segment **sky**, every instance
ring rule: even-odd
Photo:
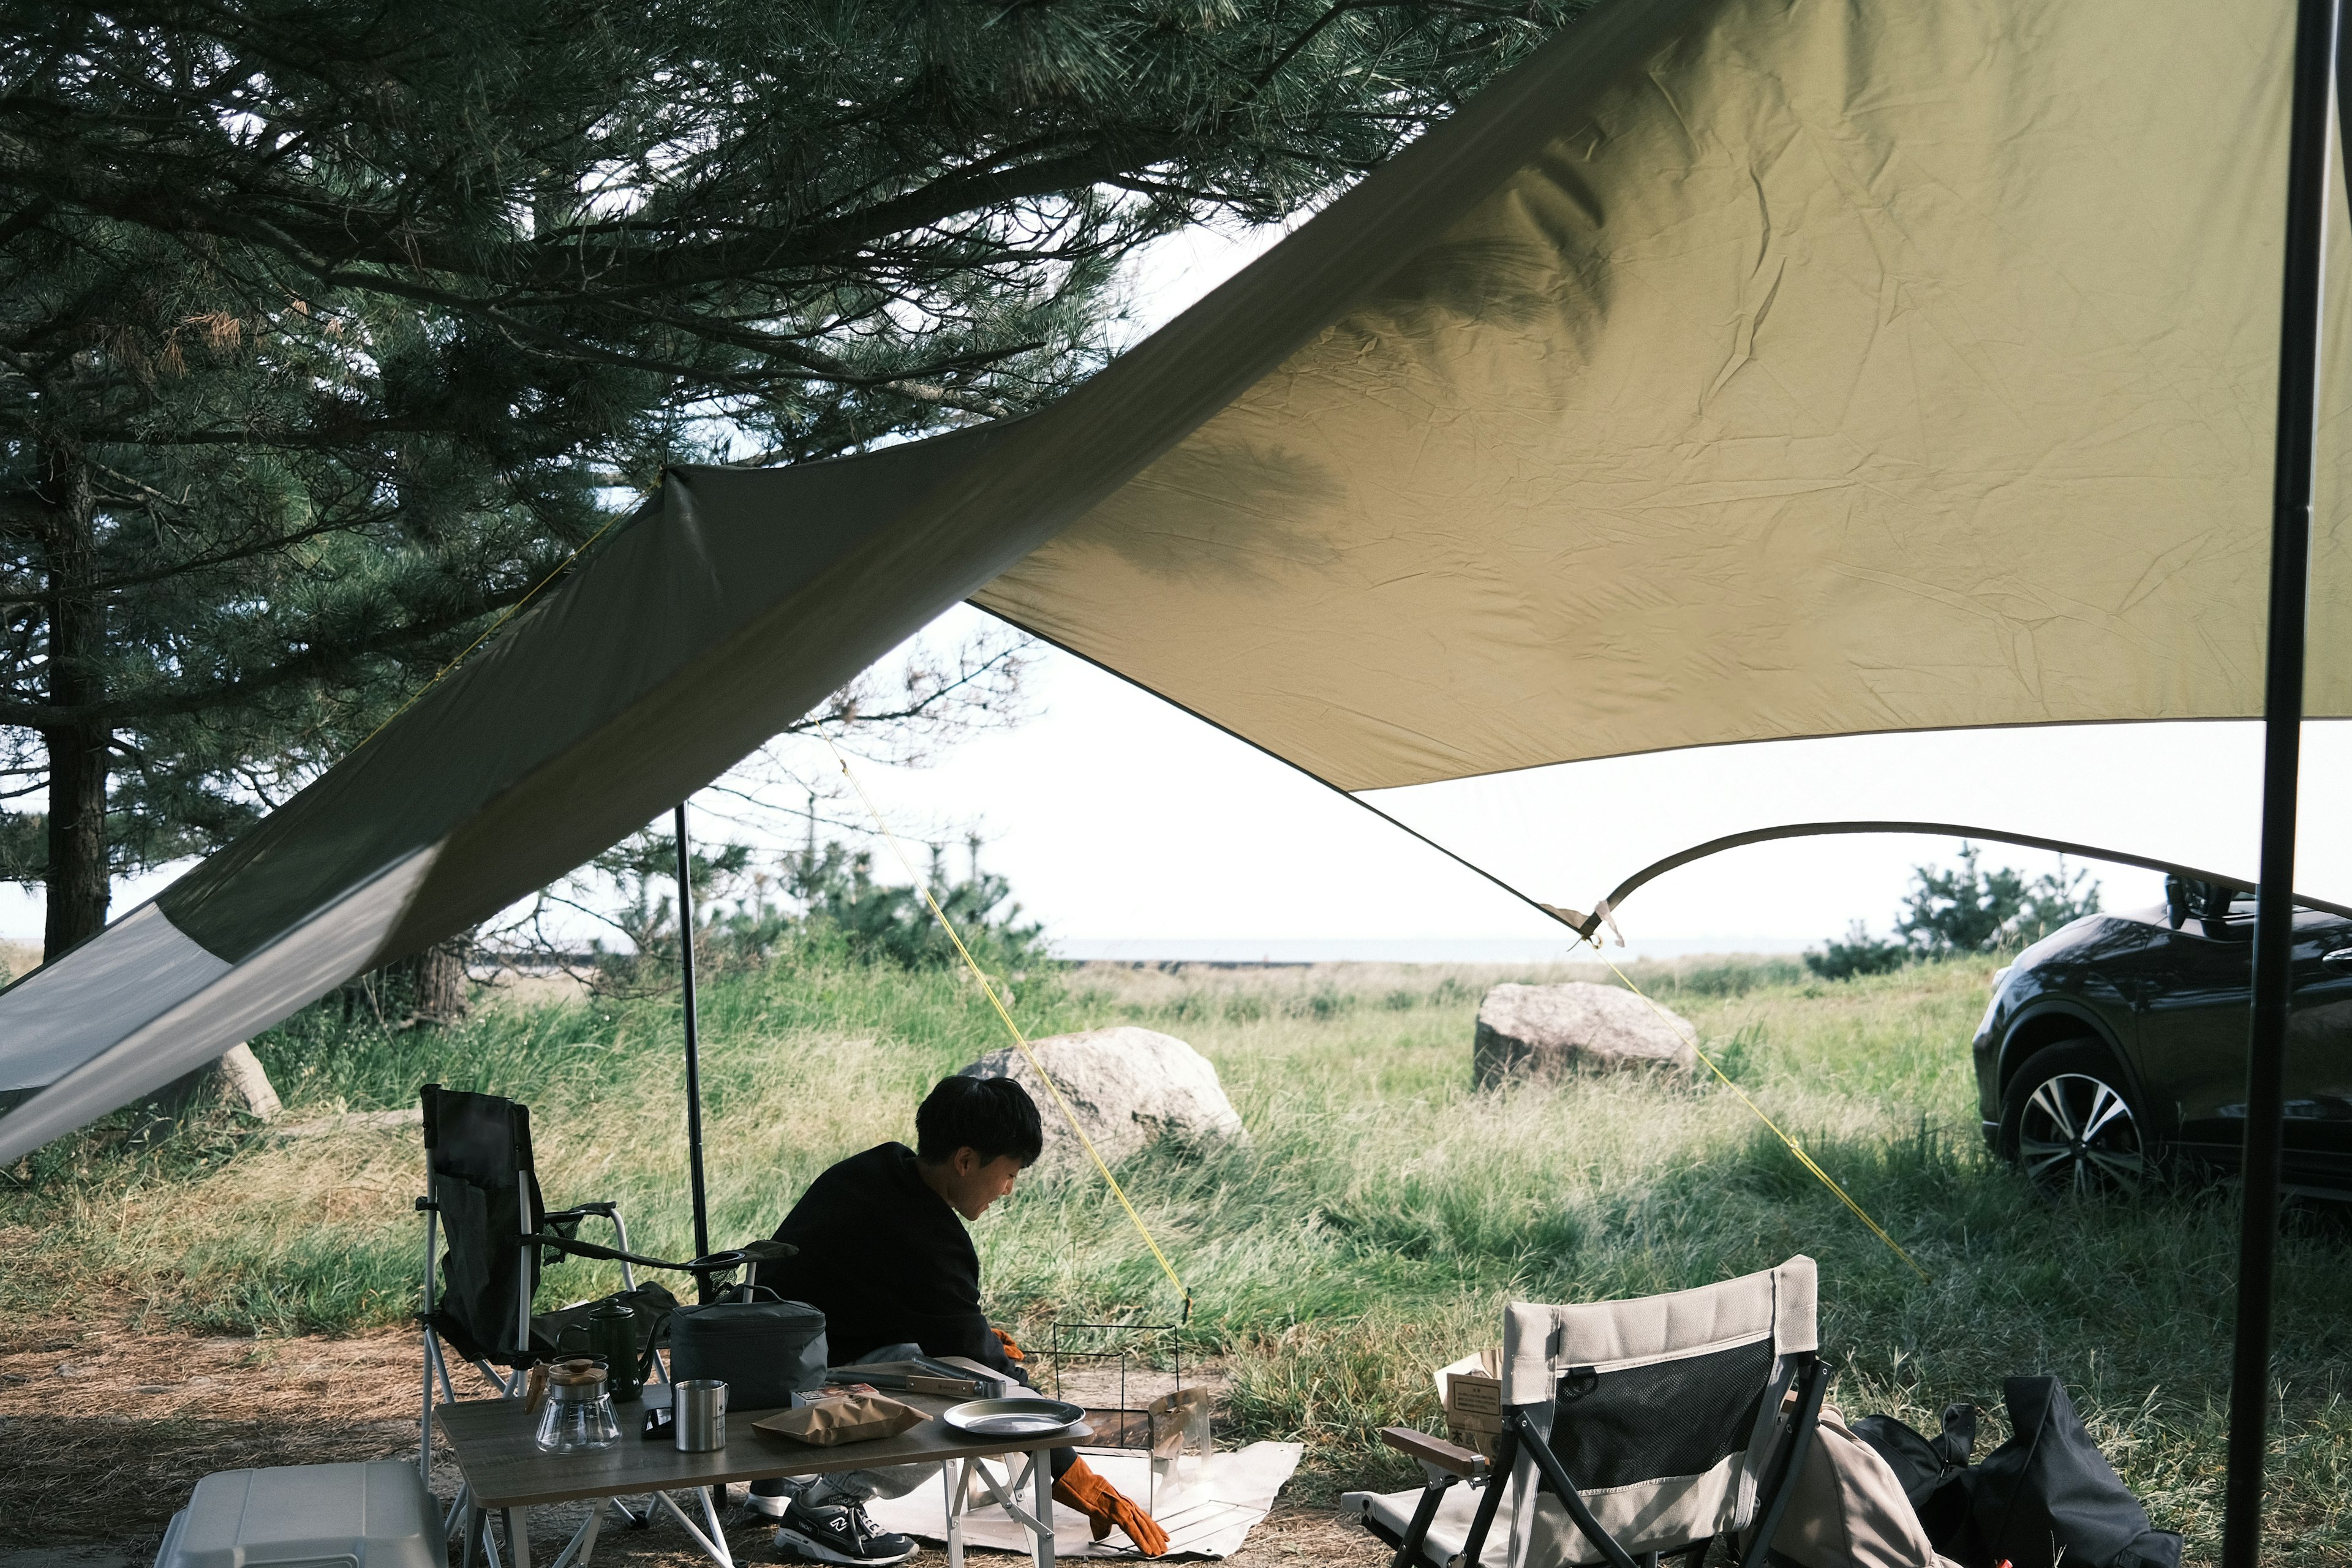
[[[1503,889],[1345,796],[1080,660],[1041,647],[1029,672],[1029,721],[958,744],[921,769],[856,763],[861,782],[897,833],[915,840],[983,836],[982,857],[1066,956],[1129,959],[1521,961],[1569,956],[1565,931]],[[2259,729],[2251,723],[2066,727],[1769,742],[1587,763],[1372,795],[1371,805],[1535,898],[1587,910],[1622,878],[1653,860],[1726,833],[1769,824],[1853,818],[1950,821],[2114,847],[2251,876],[2258,831]],[[1875,837],[1807,840],[1735,850],[1667,875],[1628,900],[1619,915],[1627,956],[1798,952],[1862,920],[1885,933],[1919,863],[1951,860],[1951,839]],[[2306,725],[2298,888],[2352,901],[2352,829],[2326,786],[2352,763],[2352,730],[2342,724]],[[1133,337],[1161,325],[1280,236],[1193,230],[1154,246],[1135,271]],[[2162,899],[2157,874],[2092,864],[2108,908],[2152,904]],[[37,937],[37,896],[0,892],[0,937]],[[959,606],[924,634],[935,643],[958,639],[988,624],[982,611]],[[2041,874],[2058,866],[2049,855],[1989,845],[1983,861]],[[118,885],[117,917],[170,880],[161,873]],[[806,746],[794,760],[812,772],[831,764]]]

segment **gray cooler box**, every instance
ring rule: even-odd
[[[438,1508],[412,1463],[383,1461],[235,1470],[209,1475],[198,1482],[188,1506],[173,1517],[165,1534],[154,1568],[446,1568],[447,1552]]]

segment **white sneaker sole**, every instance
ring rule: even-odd
[[[840,1550],[829,1542],[808,1534],[786,1525],[778,1529],[774,1542],[778,1550],[791,1552],[803,1560],[848,1568],[884,1568],[905,1562],[915,1554],[916,1549],[912,1543],[904,1551],[895,1555],[853,1555]]]

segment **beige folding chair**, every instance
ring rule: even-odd
[[[1817,1353],[1815,1264],[1801,1255],[1771,1270],[1698,1289],[1633,1300],[1561,1306],[1513,1303],[1505,1312],[1504,1426],[1492,1464],[1469,1450],[1414,1431],[1384,1429],[1383,1441],[1420,1463],[1428,1479],[1420,1493],[1348,1494],[1342,1510],[1397,1548],[1394,1568],[1477,1568],[1508,1489],[1507,1568],[1556,1568],[1569,1563],[1654,1568],[1662,1556],[1685,1555],[1696,1565],[1717,1536],[1733,1536],[1740,1562],[1764,1563],[1812,1441],[1827,1379]]]

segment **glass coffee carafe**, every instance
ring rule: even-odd
[[[606,1369],[599,1360],[577,1358],[557,1363],[549,1371],[547,1402],[540,1413],[536,1439],[541,1449],[552,1453],[572,1453],[603,1449],[618,1444],[620,1434],[613,1401],[606,1386]]]

